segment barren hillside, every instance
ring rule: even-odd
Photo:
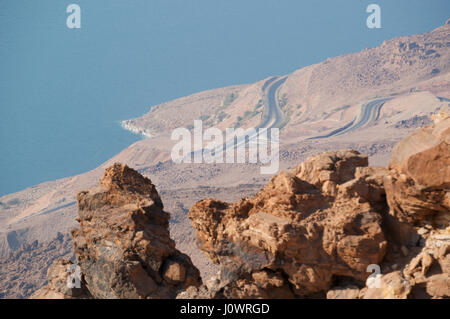
[[[431,114],[440,109],[449,108],[450,88],[450,24],[446,24],[426,34],[398,38],[384,42],[381,46],[360,52],[328,59],[321,63],[303,68],[283,77],[268,78],[254,84],[240,85],[203,92],[152,107],[150,112],[139,118],[123,122],[123,126],[132,131],[141,133],[150,137],[133,144],[99,167],[87,173],[37,185],[19,192],[0,197],[0,256],[6,258],[13,252],[22,251],[24,246],[38,240],[40,244],[53,240],[59,232],[66,234],[75,226],[76,211],[75,198],[77,191],[93,186],[106,168],[115,162],[124,163],[151,178],[166,205],[165,210],[171,213],[171,232],[179,250],[189,254],[205,280],[215,270],[194,242],[195,233],[186,215],[189,208],[200,199],[210,197],[229,202],[254,194],[271,177],[259,174],[259,164],[174,164],[170,158],[170,151],[175,142],[170,140],[171,130],[178,127],[191,128],[195,119],[202,119],[205,127],[214,126],[221,128],[258,126],[262,123],[269,101],[273,99],[284,115],[280,140],[280,170],[294,167],[307,157],[323,151],[350,148],[369,155],[370,165],[387,165],[393,145],[417,127],[429,124]],[[35,280],[36,269],[46,269],[56,254],[49,251],[49,258],[26,259],[31,266],[24,269],[19,277],[10,276],[11,268],[2,264],[0,278],[11,278],[7,288],[0,286],[2,297],[26,296],[44,284]],[[278,87],[273,85],[282,79]]]

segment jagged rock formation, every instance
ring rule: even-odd
[[[179,252],[169,234],[169,214],[163,211],[163,205],[154,185],[149,180],[125,165],[115,164],[106,170],[99,185],[87,191],[77,193],[80,228],[72,231],[76,258],[81,270],[82,289],[94,298],[172,298],[179,292],[192,285],[199,286],[201,282],[198,270],[192,263],[189,257]],[[50,284],[36,293],[34,297],[51,296],[55,293],[68,297],[75,296],[73,290],[66,291],[62,284],[67,277],[67,261],[58,261],[49,269],[48,276]]]
[[[450,209],[449,202],[450,170],[450,117],[442,112],[433,126],[419,130],[399,143],[394,151],[389,168],[368,167],[367,157],[350,150],[326,152],[310,158],[289,172],[281,172],[253,197],[230,203],[207,199],[198,202],[189,210],[189,217],[197,231],[198,246],[222,269],[217,276],[200,288],[191,287],[177,298],[285,298],[308,297],[347,298],[450,298]],[[374,276],[369,273],[368,265],[378,265],[382,273]]]
[[[445,112],[434,118],[435,124],[414,133],[399,143],[393,152],[389,168],[368,167],[368,157],[352,150],[330,151],[311,157],[292,169],[275,176],[255,196],[228,203],[212,199],[201,200],[190,208],[189,217],[197,233],[198,246],[221,268],[217,275],[202,286],[198,271],[192,264],[189,257],[177,251],[168,231],[168,213],[164,212],[162,202],[151,181],[124,165],[116,164],[107,169],[98,186],[77,195],[80,228],[73,231],[75,254],[81,269],[81,288],[67,287],[69,261],[60,260],[50,267],[48,273],[49,284],[35,294],[35,298],[313,298],[450,298],[450,255],[449,162],[450,118]],[[380,273],[371,275],[371,271],[379,267]]]
[[[392,241],[394,249],[396,244],[401,246],[400,252],[391,251],[388,255],[384,264],[390,264],[390,269],[401,269],[395,274],[396,280],[390,281],[394,275],[388,274],[382,276],[381,287],[377,289],[370,289],[366,292],[362,291],[363,298],[409,297],[423,298],[432,297],[439,298],[450,297],[450,144],[450,116],[443,111],[433,117],[435,124],[428,127],[419,129],[397,144],[392,153],[389,169],[389,174],[385,176],[384,181],[389,207],[389,215],[385,218],[386,232]]]
[[[419,129],[396,145],[392,152],[389,175],[386,176],[384,184],[388,195],[387,199],[390,207],[390,220],[394,225],[390,228],[396,228],[397,240],[405,244],[414,244],[419,239],[419,235],[414,231],[414,226],[424,226],[429,225],[434,228],[444,228],[448,226],[450,219],[450,133],[450,117],[442,113],[436,117],[436,125]]]
[[[60,259],[56,261],[48,268],[47,275],[48,284],[34,293],[31,297],[33,299],[85,299],[92,297],[86,287],[85,283],[79,278],[78,288],[75,282],[76,279],[71,275],[77,275],[75,272],[74,263],[68,260]]]
[[[18,261],[7,257],[12,251],[17,252],[22,244],[31,244],[37,239],[40,244],[51,241],[58,231],[66,235],[76,224],[75,219],[78,215],[75,197],[76,191],[88,189],[96,184],[106,168],[117,162],[125,163],[152,179],[172,217],[171,234],[179,249],[190,256],[205,278],[216,272],[202,252],[194,244],[195,232],[186,214],[193,203],[204,198],[214,198],[232,202],[243,196],[251,196],[268,182],[267,176],[259,174],[260,165],[248,164],[218,165],[201,164],[173,164],[170,156],[171,148],[175,142],[170,140],[170,132],[177,127],[190,127],[195,119],[203,119],[204,129],[212,125],[219,128],[234,127],[238,120],[242,128],[257,126],[265,109],[264,100],[270,95],[267,89],[271,77],[253,84],[235,86],[203,92],[151,107],[151,112],[138,119],[127,121],[127,127],[148,135],[157,133],[161,136],[141,140],[130,146],[94,170],[78,175],[36,185],[19,192],[0,197],[0,298],[27,297],[45,282],[45,272],[55,257],[60,258],[59,250],[28,252]],[[418,125],[428,125],[430,114],[441,108],[447,108],[450,95],[450,47],[448,43],[450,25],[446,24],[431,32],[391,40],[379,47],[330,59],[289,74],[277,94],[284,106],[282,110],[288,122],[281,131],[280,146],[280,167],[284,169],[297,165],[307,157],[327,150],[354,149],[370,156],[370,162],[387,167],[393,145]],[[324,135],[345,125],[361,115],[362,107],[375,97],[391,98],[366,125],[344,134],[317,140],[304,140],[311,136]]]
[[[271,179],[269,183],[252,198],[247,198],[233,204],[207,199],[199,202],[190,209],[189,216],[198,232],[199,245],[213,261],[221,265],[220,285],[224,286],[218,293],[227,298],[258,297],[262,298],[320,296],[330,288],[335,280],[349,276],[363,282],[369,275],[366,271],[368,265],[381,263],[386,251],[387,244],[381,226],[382,217],[379,211],[383,207],[384,195],[382,185],[383,168],[367,168],[367,158],[356,151],[345,151],[327,152],[309,159],[289,173],[283,172]]]
[[[407,298],[450,298],[450,236],[449,231],[433,230],[428,230],[424,228],[418,228],[422,238],[420,246],[409,247],[405,250],[402,257],[398,256],[394,263],[387,261],[384,263],[392,266],[385,269],[401,269],[380,276],[380,287],[366,288],[361,289],[358,297],[366,299]]]

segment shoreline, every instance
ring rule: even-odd
[[[145,138],[149,138],[156,137],[154,136],[156,135],[152,134],[146,130],[141,129],[137,127],[132,124],[131,123],[132,120],[124,120],[120,122],[120,126],[125,130],[137,135],[140,135]]]

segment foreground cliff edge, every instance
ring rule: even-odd
[[[81,288],[71,288],[67,285],[69,260],[58,260],[48,270],[48,285],[35,292],[31,298],[308,298],[450,298],[450,116],[444,112],[434,116],[434,125],[418,130],[400,142],[393,150],[389,167],[368,167],[368,157],[352,150],[329,151],[309,158],[289,172],[283,172],[273,178],[254,197],[242,199],[234,204],[205,198],[191,207],[189,217],[197,231],[198,245],[221,270],[216,277],[204,284],[190,258],[177,250],[168,230],[169,214],[163,211],[161,199],[151,181],[125,165],[115,164],[106,170],[98,186],[77,195],[80,227],[72,232],[77,263],[81,270]],[[370,274],[378,267],[381,273],[376,276]]]
[[[201,284],[200,274],[188,256],[179,252],[169,234],[169,214],[163,211],[163,204],[155,187],[149,179],[123,164],[115,164],[106,170],[98,186],[77,194],[80,228],[72,231],[75,255],[81,270],[81,287],[68,288],[67,281],[69,274],[67,269],[71,262],[66,260],[58,260],[48,270],[48,285],[37,291],[31,298],[65,298],[69,297],[84,298],[174,298],[177,293],[192,285],[197,286]]]

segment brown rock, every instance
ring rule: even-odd
[[[163,211],[163,205],[154,185],[149,180],[125,165],[115,164],[106,170],[99,185],[87,191],[79,192],[77,196],[80,228],[72,231],[75,254],[87,289],[93,298],[173,298],[181,291],[192,285],[199,286],[201,282],[198,269],[193,265],[189,257],[179,252],[169,234],[169,214]],[[51,276],[55,273],[61,277],[64,269],[57,271],[49,271],[51,284],[45,289],[68,295],[61,287],[59,278],[57,287]],[[55,296],[48,294],[44,296]]]
[[[320,188],[325,182],[329,181],[337,184],[341,184],[353,179],[356,171],[357,167],[366,167],[368,164],[368,158],[366,155],[362,155],[358,152],[353,150],[343,150],[339,151],[328,151],[315,156],[310,157],[291,171],[295,175],[302,180],[303,180]]]
[[[336,287],[328,291],[327,294],[326,298],[329,299],[357,299],[359,298],[360,290],[358,287],[354,286],[347,286],[345,287]]]
[[[368,265],[381,263],[386,249],[386,243],[381,226],[382,216],[375,210],[383,207],[383,199],[376,195],[370,196],[371,188],[382,188],[381,179],[372,175],[383,170],[361,171],[356,179],[357,165],[367,165],[367,158],[354,151],[336,151],[317,155],[291,171],[298,176],[284,172],[272,178],[269,183],[252,198],[246,198],[232,204],[209,199],[200,201],[190,209],[189,216],[198,232],[198,245],[214,262],[219,264],[222,270],[219,280],[223,288],[221,297],[239,298],[243,296],[266,297],[271,295],[274,288],[285,290],[285,295],[298,297],[324,294],[330,287],[334,278],[346,276],[362,282],[370,275],[366,271]]]
[[[214,277],[201,287],[190,287],[185,291],[181,293],[176,297],[179,299],[264,299],[291,299],[295,297],[292,291],[285,279],[278,274],[269,270],[262,271],[253,273],[251,277],[243,278],[230,278],[229,274],[225,274],[219,271],[218,277]]]
[[[75,253],[82,270],[82,292],[67,288],[64,283],[68,276],[64,269],[69,263],[61,260],[48,270],[49,284],[35,295],[39,298],[99,297],[104,298],[264,298],[326,297],[330,299],[363,299],[450,298],[450,226],[449,163],[450,117],[441,113],[434,126],[416,131],[396,146],[389,168],[367,167],[367,157],[348,150],[322,153],[313,157],[291,170],[273,177],[255,196],[228,203],[206,198],[191,207],[189,217],[197,231],[198,246],[221,268],[219,274],[202,286],[198,271],[187,256],[177,251],[168,231],[168,216],[152,182],[125,166],[117,164],[107,170],[98,187],[78,194],[80,229],[73,231]],[[376,264],[383,273],[369,278],[368,266]]]
[[[380,282],[380,288],[367,288],[363,294],[362,299],[406,299],[411,291],[411,287],[409,282],[405,279],[404,279],[399,271],[396,271],[382,276]]]
[[[169,282],[177,283],[182,282],[185,280],[186,274],[186,268],[181,264],[176,262],[170,261],[172,262],[169,262],[164,273],[164,278]]]
[[[426,292],[431,296],[435,298],[449,298],[450,296],[450,277],[447,272],[447,274],[441,274],[432,276],[427,280],[426,285]]]
[[[72,275],[78,276],[74,271],[75,269],[74,264],[70,261],[62,259],[58,259],[52,264],[47,271],[48,284],[35,292],[29,299],[73,299],[71,298],[83,299],[91,297],[86,288],[84,281],[82,277],[77,278],[79,287],[78,288],[74,277],[69,277]]]
[[[417,241],[419,236],[413,226],[419,226],[429,224],[442,229],[450,226],[450,116],[444,115],[432,126],[419,129],[397,144],[393,150],[389,166],[390,170],[384,181],[390,212],[389,226],[392,230],[397,229],[395,238],[398,242],[409,245],[414,245]]]
[[[404,277],[409,281],[412,287],[412,297],[417,298],[446,298],[450,297],[450,242],[441,239],[446,238],[445,231],[441,232],[438,232],[427,237],[426,244],[416,256],[410,260],[408,264],[404,267],[403,272]]]

